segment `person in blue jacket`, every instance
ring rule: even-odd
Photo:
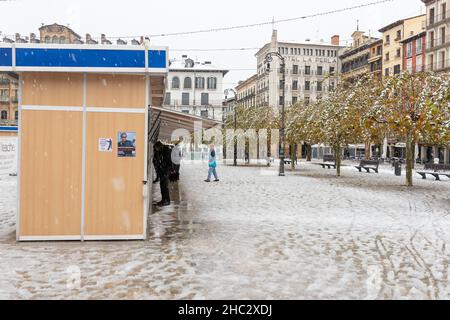
[[[209,166],[208,177],[205,181],[206,182],[211,182],[211,176],[214,175],[215,179],[214,181],[216,182],[220,182],[219,181],[216,169],[217,167],[216,154],[215,147],[212,143],[210,146],[209,154],[209,158],[208,165]]]

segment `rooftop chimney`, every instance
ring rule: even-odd
[[[339,35],[335,35],[331,37],[331,44],[334,45],[339,46],[340,44],[340,37]]]

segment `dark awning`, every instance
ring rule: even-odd
[[[184,113],[160,107],[150,107],[152,121],[151,121],[153,128],[149,128],[152,136],[153,131],[158,130],[159,132],[158,139],[166,141],[170,141],[173,133],[176,130],[183,129],[191,134],[197,131],[210,129],[216,127],[222,128],[221,127],[223,123],[219,121]]]

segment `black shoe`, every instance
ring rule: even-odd
[[[171,202],[170,204],[170,201],[161,201],[157,203],[157,206],[160,207],[170,206]]]
[[[219,182],[221,180],[217,179],[215,180],[213,181],[215,182]]]
[[[210,183],[212,181],[208,180],[205,180],[205,182]]]

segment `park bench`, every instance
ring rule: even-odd
[[[359,165],[354,167],[360,171],[358,172],[362,172],[362,169],[366,170],[368,174],[369,172],[370,174],[370,170],[372,170],[377,173],[378,173],[379,165],[379,160],[361,160],[361,161]]]
[[[437,181],[441,181],[440,177],[443,176],[450,178],[450,165],[440,164],[426,164],[423,171],[416,171],[418,174],[422,176],[422,179],[426,179],[426,176],[429,175],[433,176],[436,180]]]
[[[327,166],[330,170],[332,166],[335,170],[336,168],[336,159],[334,155],[324,155],[323,161],[322,163],[318,163],[316,164],[320,165],[324,170]]]

